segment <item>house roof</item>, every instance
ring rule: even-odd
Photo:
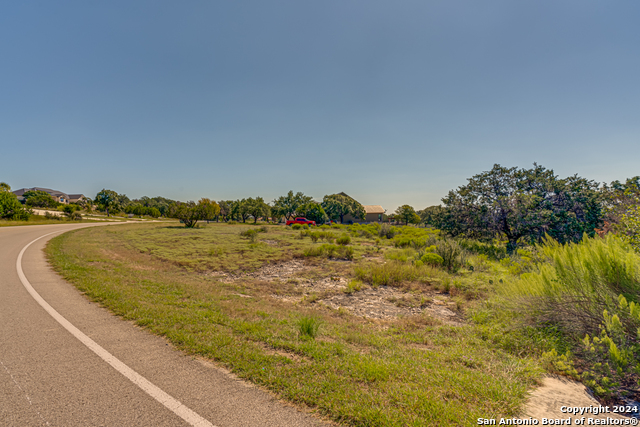
[[[366,214],[380,214],[380,213],[384,214],[386,210],[379,205],[363,205]]]
[[[63,192],[46,188],[38,187],[34,187],[30,188],[23,188],[12,192],[17,196],[23,196],[25,192],[32,191],[42,191],[47,193],[54,197],[64,196],[68,198],[67,194]]]

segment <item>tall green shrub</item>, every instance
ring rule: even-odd
[[[585,236],[580,243],[561,244],[549,238],[539,249],[546,262],[539,264],[535,272],[523,274],[519,280],[505,283],[501,290],[506,297],[521,306],[526,307],[533,318],[540,322],[550,322],[560,325],[564,331],[579,338],[584,334],[597,332],[604,320],[603,315],[604,309],[615,314],[618,309],[619,295],[623,295],[628,300],[637,302],[640,294],[640,257],[629,244],[611,234],[604,238],[589,238]]]

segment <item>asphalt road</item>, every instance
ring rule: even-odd
[[[150,334],[129,322],[119,319],[85,298],[72,286],[57,276],[48,266],[42,250],[47,241],[58,233],[33,241],[51,232],[61,232],[85,226],[71,225],[0,227],[0,426],[204,426],[313,426],[328,425],[317,418],[278,401],[268,393],[234,377],[210,363],[182,354],[161,338]],[[17,261],[24,247],[33,242],[24,252],[18,266]],[[22,281],[19,274],[20,266],[25,273]]]

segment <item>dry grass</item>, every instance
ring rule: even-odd
[[[243,225],[210,225],[205,228],[192,230],[164,225],[140,224],[114,228],[100,227],[72,232],[53,239],[46,250],[55,268],[90,298],[155,333],[163,335],[187,353],[201,355],[225,366],[239,376],[269,388],[283,398],[312,408],[344,425],[366,426],[419,425],[433,426],[474,425],[477,418],[493,418],[517,414],[538,372],[536,363],[527,358],[518,358],[483,339],[473,326],[450,327],[425,314],[381,321],[370,320],[326,307],[321,300],[294,305],[271,296],[275,293],[294,295],[300,288],[296,281],[310,277],[337,274],[354,279],[354,267],[367,279],[371,265],[361,256],[369,254],[360,243],[372,239],[366,235],[351,238],[358,255],[354,261],[333,261],[322,258],[305,258],[308,268],[283,281],[266,281],[247,275],[227,283],[207,271],[251,272],[267,264],[301,257],[304,250],[316,244],[283,227],[270,226],[267,235],[279,245],[256,245],[240,235]],[[407,276],[389,274],[395,284],[428,276],[430,270],[424,266],[421,270],[407,270]],[[419,296],[399,304],[423,304]],[[314,319],[303,326],[302,319]]]

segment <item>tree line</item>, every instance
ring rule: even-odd
[[[623,182],[615,181],[610,184],[602,184],[574,175],[563,179],[550,170],[534,163],[532,168],[509,168],[496,164],[492,169],[470,177],[467,184],[450,191],[442,200],[442,204],[419,210],[405,204],[384,219],[394,222],[435,227],[452,236],[463,236],[481,240],[505,239],[509,253],[514,251],[519,244],[540,242],[547,235],[562,243],[579,241],[583,235],[592,236],[613,231],[621,233],[640,247],[640,177],[633,177]],[[343,222],[347,214],[359,221],[365,218],[364,206],[344,193],[327,195],[319,202],[301,192],[290,192],[268,203],[261,197],[214,201],[204,198],[197,201],[182,202],[160,197],[133,199],[112,190],[102,189],[94,199],[80,202],[80,207],[88,210],[97,209],[109,215],[122,212],[135,215],[161,216],[180,219],[187,227],[193,227],[200,221],[254,221],[262,220],[276,223],[296,217],[305,217],[320,224],[330,221]],[[28,219],[31,207],[54,207],[58,204],[49,194],[39,191],[26,192],[22,206],[6,183],[0,183],[0,218]]]
[[[350,215],[356,219],[364,219],[365,215],[364,207],[354,199],[343,193],[327,195],[319,202],[301,192],[289,191],[287,195],[279,197],[270,204],[264,201],[263,197],[253,197],[234,200],[226,200],[214,201],[207,198],[201,198],[198,202],[192,201],[182,202],[158,197],[154,198],[144,197],[140,199],[130,200],[124,195],[111,190],[103,189],[96,196],[92,203],[96,209],[104,212],[108,215],[123,212],[138,215],[162,216],[179,219],[188,227],[194,227],[198,221],[233,221],[246,222],[251,219],[255,223],[261,218],[266,221],[278,223],[283,219],[288,220],[295,217],[304,217],[319,223],[323,223],[333,220],[343,222],[346,215]]]

